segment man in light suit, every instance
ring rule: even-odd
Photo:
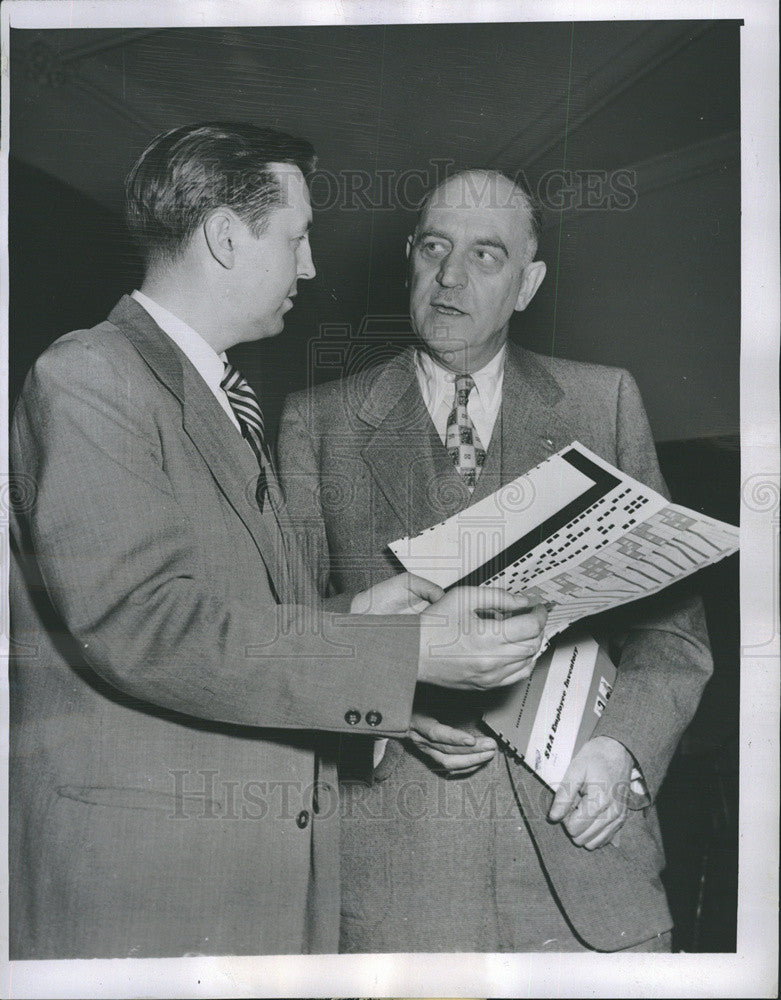
[[[610,647],[619,670],[614,692],[592,738],[573,760],[555,800],[534,774],[505,756],[477,725],[489,698],[420,688],[410,738],[375,747],[376,769],[366,784],[346,785],[342,849],[343,897],[341,947],[347,951],[669,950],[671,920],[659,874],[663,866],[662,844],[652,804],[681,734],[691,718],[712,668],[701,606],[697,600],[672,590],[589,623],[594,634]],[[367,372],[290,397],[285,407],[279,441],[282,482],[290,484],[292,520],[321,552],[333,592],[371,586],[398,569],[387,543],[401,536],[414,535],[491,493],[576,439],[629,474],[664,493],[649,427],[634,380],[625,371],[534,355],[507,340],[510,315],[526,307],[545,276],[545,263],[535,260],[537,233],[533,203],[512,180],[496,172],[472,171],[451,177],[427,197],[408,247],[411,319],[421,345]],[[630,791],[633,767],[642,773],[643,791]]]
[[[299,281],[315,275],[308,240],[311,212],[305,176],[314,161],[310,144],[273,130],[212,122],[176,129],[154,140],[132,170],[127,186],[128,221],[148,265],[141,290],[123,298],[103,324],[63,336],[42,355],[29,375],[15,409],[10,444],[17,501],[11,527],[12,617],[10,806],[10,953],[12,959],[247,954],[336,951],[338,936],[338,813],[334,770],[315,732],[405,734],[417,681],[479,689],[523,676],[539,643],[543,615],[532,610],[497,626],[479,615],[491,608],[521,611],[527,604],[466,589],[456,598],[406,575],[370,591],[317,606],[293,543],[264,436],[259,400],[223,355],[233,345],[279,334]],[[418,614],[396,614],[433,599],[438,603]],[[434,648],[444,643],[452,655],[444,659]]]

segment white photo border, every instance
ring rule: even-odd
[[[7,873],[0,887],[0,994],[16,997],[203,997],[435,996],[464,997],[775,996],[777,985],[779,782],[778,745],[779,709],[779,437],[778,402],[779,313],[778,14],[773,0],[658,0],[641,8],[629,0],[594,0],[588,4],[562,0],[401,1],[392,6],[363,0],[294,0],[283,6],[273,0],[216,0],[196,2],[128,0],[7,0],[2,7],[2,211],[0,215],[0,345],[3,373],[0,390],[4,432],[0,438],[0,487],[7,487],[8,216],[9,28],[183,27],[513,21],[741,19],[742,317],[741,366],[741,668],[739,917],[737,954],[613,955],[470,955],[279,956],[267,957],[8,962]],[[3,768],[0,843],[7,858],[7,772],[8,692],[5,672],[0,687]]]

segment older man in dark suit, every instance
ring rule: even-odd
[[[467,590],[417,614],[396,614],[443,594],[423,581],[403,575],[370,592],[314,606],[306,567],[301,568],[267,448],[259,400],[223,353],[236,344],[279,334],[300,280],[315,275],[308,239],[311,212],[305,176],[314,161],[310,144],[270,129],[215,123],[176,129],[154,140],[128,178],[128,219],[147,260],[143,288],[122,299],[104,323],[60,338],[37,360],[16,406],[11,434],[12,476],[31,491],[12,519],[11,601],[15,656],[11,665],[10,858],[10,953],[12,959],[281,953],[337,950],[339,899],[335,776],[313,732],[405,734],[417,680],[464,688],[496,685],[524,674],[539,643],[542,615],[534,611],[492,628],[476,613],[490,605],[516,611],[525,603]],[[444,642],[454,655],[444,660],[433,648]]]
[[[347,785],[342,847],[343,895],[341,947],[347,951],[669,950],[671,918],[659,876],[664,857],[652,801],[712,669],[700,603],[669,592],[591,623],[596,634],[612,647],[619,671],[614,693],[593,737],[574,759],[555,800],[530,771],[508,760],[477,727],[485,702],[481,696],[446,693],[435,687],[420,690],[411,738],[375,747],[379,763],[368,785]],[[531,200],[512,180],[496,172],[473,171],[451,177],[427,197],[409,246],[411,319],[421,345],[368,372],[289,398],[279,434],[282,477],[291,487],[291,515],[300,532],[320,547],[332,591],[370,586],[396,571],[388,541],[423,530],[508,483],[575,439],[654,489],[664,491],[647,420],[633,379],[625,371],[535,355],[507,341],[510,316],[526,307],[544,278]],[[646,790],[627,795],[634,767],[640,769]]]

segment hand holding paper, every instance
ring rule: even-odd
[[[406,572],[387,579],[354,596],[351,603],[351,613],[380,615],[418,613],[445,595],[441,588],[425,579],[412,573]]]
[[[534,604],[526,597],[491,588],[464,587],[453,589],[439,601],[421,613],[419,681],[460,690],[483,690],[512,684],[528,676],[540,647],[547,614],[544,608]]]

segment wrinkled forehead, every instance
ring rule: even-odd
[[[504,176],[478,173],[460,175],[445,182],[432,192],[424,207],[418,228],[424,230],[430,227],[451,227],[458,232],[464,232],[497,230],[522,247],[532,232],[530,208],[522,191]]]

